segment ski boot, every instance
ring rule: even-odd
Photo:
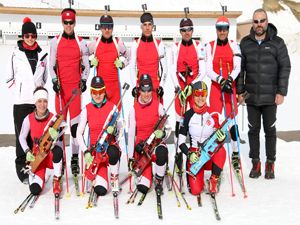
[[[213,174],[212,174],[209,180],[208,185],[208,189],[209,193],[217,193],[218,191],[218,183],[219,177],[217,175]]]
[[[259,178],[257,177],[261,176],[261,163],[259,159],[252,159],[252,164],[253,166],[250,172],[249,177],[252,178]]]
[[[61,192],[61,188],[60,177],[54,176],[53,177],[53,191],[54,195],[59,195]]]
[[[273,179],[275,178],[274,171],[274,161],[272,160],[267,160],[265,164],[265,179]]]
[[[78,154],[73,154],[71,158],[71,170],[73,175],[76,176],[79,174],[79,168],[80,170],[79,165],[79,161]]]
[[[158,194],[162,195],[163,191],[163,178],[165,177],[162,177],[156,174],[155,177],[155,190]]]
[[[240,162],[239,153],[237,152],[232,152],[231,162],[234,170],[240,170]]]
[[[110,178],[111,188],[112,192],[119,192],[120,188],[119,190],[119,183],[118,174],[111,174]]]

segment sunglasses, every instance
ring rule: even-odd
[[[100,95],[104,93],[105,93],[106,90],[105,87],[99,88],[95,88],[91,87],[90,90],[92,95]]]
[[[266,22],[267,19],[265,17],[264,19],[258,20],[253,20],[253,23],[257,24]]]
[[[222,31],[228,31],[229,30],[229,26],[216,26],[217,31],[221,32]]]
[[[30,36],[32,39],[36,39],[37,38],[37,34],[24,34],[24,36],[27,40]]]
[[[113,29],[113,24],[101,24],[100,27],[102,29],[109,29],[107,30]]]
[[[193,93],[194,96],[198,97],[202,96],[200,97],[206,97],[207,95],[207,91],[205,90],[194,90]]]
[[[65,21],[67,20],[63,21],[64,25],[69,25],[67,24],[72,25],[76,22],[71,20],[72,21]]]
[[[188,27],[186,28],[180,28],[180,31],[183,32],[188,32],[193,31],[193,27]]]

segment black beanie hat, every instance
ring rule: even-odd
[[[98,76],[96,76],[92,78],[91,85],[92,88],[97,88],[99,89],[105,87],[104,81],[103,81],[102,77]]]
[[[140,18],[141,23],[150,22],[153,24],[154,24],[153,18],[152,14],[148,12],[144,12]]]
[[[113,25],[113,18],[109,15],[102,15],[100,18],[100,25],[107,25],[105,24],[109,25]]]
[[[22,37],[25,34],[31,33],[33,34],[37,34],[37,29],[36,31],[35,23],[34,25],[29,17],[25,17],[23,20],[22,31]]]
[[[191,19],[189,18],[183,18],[180,22],[180,28],[185,27],[193,27],[193,23]]]
[[[151,75],[146,74],[142,74],[139,81],[139,86],[140,90],[145,91],[151,91],[153,88],[152,80],[150,76]]]

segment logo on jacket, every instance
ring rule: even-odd
[[[45,67],[45,62],[41,62],[41,66],[44,67]]]
[[[268,46],[266,46],[265,49],[267,50],[272,49]]]

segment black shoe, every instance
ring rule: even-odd
[[[231,162],[234,170],[240,170],[240,162],[239,153],[237,152],[232,152]]]
[[[259,159],[252,159],[252,164],[253,166],[251,171],[250,172],[249,177],[252,178],[259,178],[257,177],[261,176],[261,163]]]
[[[267,160],[265,164],[265,179],[273,179],[275,178],[274,171],[274,161],[270,160]]]
[[[165,177],[162,177],[156,174],[155,177],[155,190],[157,193],[161,195],[163,192],[163,178]]]
[[[79,165],[79,161],[78,154],[73,154],[71,160],[71,170],[73,175],[76,176],[79,174],[79,168],[80,170]]]

